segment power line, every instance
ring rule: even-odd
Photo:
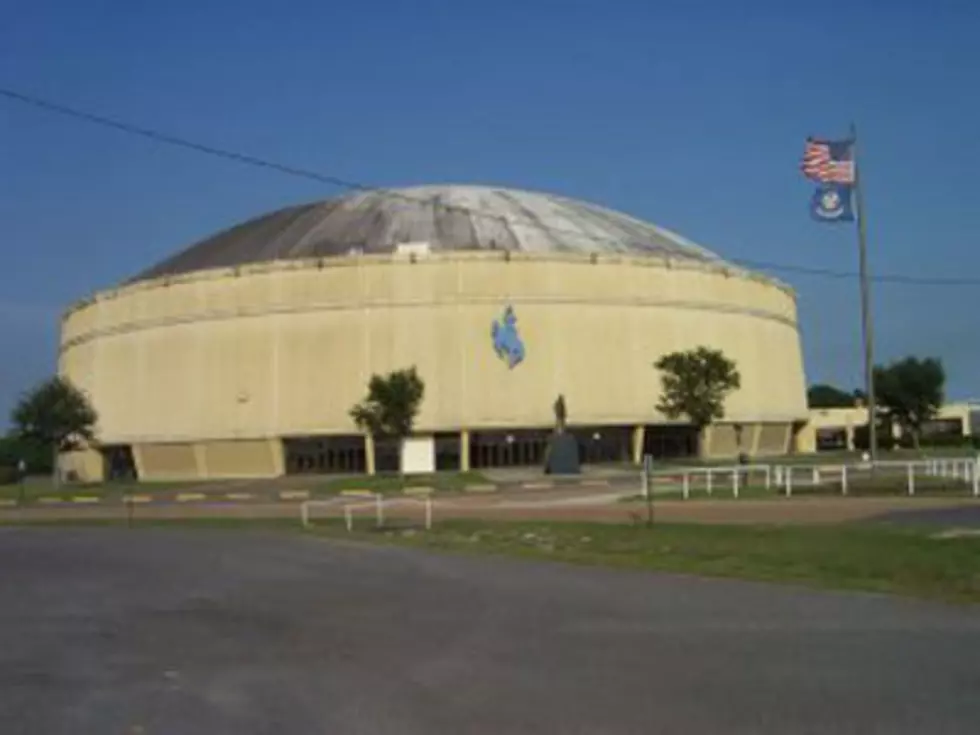
[[[308,169],[288,165],[246,154],[201,143],[103,115],[93,113],[11,89],[0,87],[0,96],[29,106],[145,138],[161,143],[240,163],[322,183],[348,190],[369,192],[388,197],[419,203],[424,201],[399,191],[373,186]],[[745,259],[727,259],[732,263],[751,269],[775,271],[837,279],[856,279],[859,274],[855,272]],[[980,278],[922,277],[903,274],[878,274],[870,277],[874,282],[921,286],[980,286]],[[613,238],[587,235],[579,231],[550,227],[527,219],[529,224],[540,230],[556,234],[569,234],[596,242],[619,242]],[[478,217],[513,223],[520,220],[509,220],[494,212],[456,205],[442,205],[447,211],[456,211]]]

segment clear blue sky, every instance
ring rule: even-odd
[[[921,276],[980,277],[980,210],[974,200],[980,160],[980,9],[975,2],[666,2],[486,1],[254,2],[35,2],[5,4],[0,29],[0,84],[208,143],[372,184],[487,183],[545,190],[602,203],[670,227],[730,258],[847,270],[857,269],[854,229],[822,225],[808,219],[809,187],[796,168],[804,136],[844,134],[852,118],[861,129],[872,269]],[[54,370],[59,312],[72,301],[116,282],[197,239],[264,210],[339,193],[337,189],[168,147],[0,100],[0,209],[3,287],[0,291],[0,410],[5,415],[17,393]],[[941,356],[947,365],[951,398],[980,396],[976,287],[942,288],[876,284],[874,291],[877,353],[882,361],[911,353]],[[773,271],[798,290],[808,380],[858,386],[861,380],[858,283]]]

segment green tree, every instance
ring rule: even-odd
[[[863,395],[860,391],[847,392],[835,386],[827,384],[814,384],[808,389],[807,398],[809,408],[847,408],[854,407],[857,400],[861,400]]]
[[[913,445],[918,450],[922,425],[936,415],[944,400],[945,373],[941,360],[934,358],[918,358],[910,356],[883,366],[874,366],[875,391],[877,402],[900,427],[912,437]]]
[[[0,438],[0,468],[8,468],[12,471],[16,470],[20,462],[24,461],[28,473],[41,474],[51,472],[53,467],[52,460],[52,452],[39,444],[36,440],[27,439],[12,431]]]
[[[22,446],[35,448],[52,457],[57,453],[72,451],[94,441],[94,431],[97,420],[97,414],[85,394],[64,377],[56,376],[41,383],[22,397],[12,411],[11,418],[19,442]]]
[[[395,371],[384,375],[373,375],[369,382],[367,397],[350,410],[350,416],[359,428],[376,439],[395,439],[400,448],[405,438],[410,435],[424,395],[424,383],[414,367]]]
[[[720,350],[700,346],[692,350],[670,353],[661,357],[654,365],[661,372],[662,394],[657,409],[670,419],[685,417],[698,429],[698,454],[701,455],[701,431],[713,421],[724,417],[724,405],[727,395],[740,387],[741,379],[735,363]]]

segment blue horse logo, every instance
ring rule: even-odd
[[[512,369],[525,358],[525,348],[516,327],[517,319],[512,307],[508,305],[501,319],[492,321],[492,330],[493,347],[498,356],[507,361],[508,367]]]

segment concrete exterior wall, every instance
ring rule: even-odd
[[[806,418],[805,386],[794,296],[788,289],[763,278],[747,278],[710,265],[632,258],[493,253],[335,258],[322,261],[279,262],[156,280],[105,292],[69,312],[63,321],[59,369],[90,395],[100,417],[99,440],[105,443],[137,445],[137,464],[146,475],[278,474],[282,471],[281,444],[257,442],[284,436],[356,433],[347,411],[363,396],[371,374],[416,365],[427,386],[417,425],[419,433],[552,425],[552,402],[560,392],[566,397],[571,425],[639,425],[664,420],[654,409],[661,381],[652,363],[664,353],[705,345],[721,349],[738,363],[743,387],[728,400],[726,420],[746,423],[743,443],[751,440],[750,422],[788,426]],[[527,356],[512,370],[492,350],[491,325],[511,305]],[[729,437],[720,435],[712,444],[728,454]],[[762,447],[778,441],[767,432]]]
[[[74,479],[80,482],[100,482],[104,480],[104,463],[101,453],[94,449],[87,448],[64,453],[58,455],[58,469],[62,477],[68,479]]]

